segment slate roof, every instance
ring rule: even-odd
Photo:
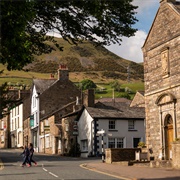
[[[58,80],[56,79],[33,79],[33,83],[35,86],[38,94],[41,94],[48,88],[56,81]]]
[[[98,102],[125,102],[130,104],[131,100],[130,100],[126,98],[114,98],[114,100],[111,98],[101,98],[95,101]]]
[[[145,108],[143,107],[128,107],[130,106],[126,103],[121,102],[119,103],[115,103],[115,104],[111,102],[107,102],[103,103],[97,102],[99,103],[96,103],[95,107],[85,107],[92,118],[104,119],[108,118],[109,119],[142,119],[142,121],[145,117]]]

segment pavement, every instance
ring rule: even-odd
[[[83,168],[85,168],[92,171],[96,171],[96,172],[105,174],[110,176],[113,177],[124,180],[180,180],[180,169],[166,168],[152,168],[147,166],[147,167],[134,166],[130,166],[118,164],[109,164],[101,162],[89,162],[80,166]]]

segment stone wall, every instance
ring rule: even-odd
[[[174,168],[176,168],[180,169],[180,141],[176,141],[178,142],[174,142],[172,145],[172,150],[173,154],[172,163]]]
[[[180,44],[179,28],[180,24],[180,14],[176,10],[171,3],[167,3],[166,1],[162,1],[161,4],[147,38],[143,47],[144,63],[145,96],[146,122],[146,144],[148,148],[152,148],[155,159],[161,159],[166,158],[165,149],[165,133],[166,117],[169,115],[173,118],[173,140],[178,137],[180,137],[180,71],[180,58],[179,60]],[[176,151],[172,152],[173,157],[176,152]],[[167,160],[171,158],[168,157]]]
[[[105,150],[105,162],[108,163],[118,162],[122,161],[126,161],[135,160],[135,152],[137,151],[141,151],[141,149],[139,148],[114,148],[108,149],[110,148],[106,149]]]

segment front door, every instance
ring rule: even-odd
[[[173,121],[171,116],[169,114],[166,118],[165,123],[165,159],[167,160],[172,159],[172,150],[173,134]]]

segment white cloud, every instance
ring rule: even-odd
[[[139,63],[139,62],[143,62],[143,54],[141,48],[143,45],[147,36],[146,32],[140,30],[135,33],[135,36],[128,38],[124,37],[123,40],[122,45],[120,46],[116,44],[115,45],[107,46],[105,47],[109,50],[123,58]]]

